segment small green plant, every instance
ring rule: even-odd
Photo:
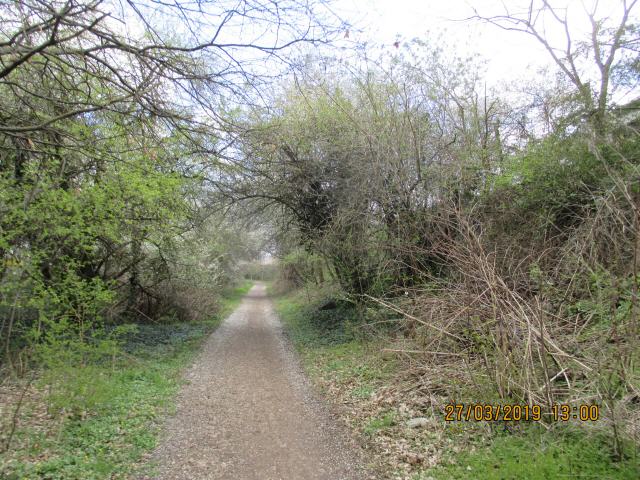
[[[608,440],[597,436],[588,436],[583,432],[576,429],[567,428],[545,431],[533,426],[522,432],[511,434],[506,432],[491,439],[488,444],[480,445],[472,451],[449,455],[448,462],[434,469],[429,470],[417,478],[485,480],[519,479],[526,480],[545,480],[565,478],[587,478],[629,480],[640,478],[640,464],[637,457],[620,462],[614,461]]]
[[[383,416],[371,419],[365,426],[363,430],[365,434],[369,435],[373,435],[379,431],[390,427],[394,426],[396,422],[396,416],[395,412],[391,411],[384,414]]]

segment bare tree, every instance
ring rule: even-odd
[[[530,0],[525,10],[516,12],[504,5],[504,13],[485,17],[474,8],[475,15],[471,18],[486,22],[505,30],[525,33],[535,38],[546,50],[554,62],[575,87],[581,100],[587,120],[596,138],[600,137],[605,129],[605,119],[611,92],[612,72],[621,58],[621,51],[634,48],[638,39],[631,38],[634,31],[631,24],[631,13],[637,4],[637,0],[623,0],[617,18],[597,16],[598,1],[591,10],[584,8],[591,25],[590,39],[585,40],[577,40],[571,31],[567,9],[553,6],[548,0]],[[549,38],[547,20],[561,29],[564,42],[558,46]],[[590,78],[590,68],[580,64],[581,59],[593,59],[597,68],[597,77],[594,82]],[[610,21],[614,26],[607,26]]]
[[[102,110],[121,111],[132,102],[144,111],[167,118],[184,119],[178,107],[196,103],[209,114],[219,118],[218,102],[223,91],[240,94],[254,87],[270,71],[254,68],[255,63],[276,57],[282,61],[289,48],[300,43],[325,43],[335,29],[319,12],[322,2],[244,0],[239,2],[199,2],[195,5],[179,3],[93,0],[89,2],[46,0],[28,0],[15,6],[14,2],[2,2],[0,28],[0,86],[10,90],[23,107],[29,107],[29,98],[38,98],[58,105],[60,110],[43,115],[36,111],[29,121],[11,118],[11,109],[4,108],[0,132],[10,135],[49,129],[62,120]],[[38,85],[39,76],[49,74],[60,75],[59,87],[70,97],[72,93],[79,98],[61,100],[54,95],[44,96]],[[172,101],[153,93],[153,86],[172,85]],[[96,83],[110,88],[110,95],[95,95]],[[160,15],[169,22],[160,28],[151,19]]]

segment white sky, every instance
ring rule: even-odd
[[[343,48],[331,52],[331,47],[322,53],[348,56],[357,43],[367,42],[373,57],[383,48],[395,53],[393,43],[398,39],[402,45],[415,37],[435,43],[444,37],[446,44],[460,57],[478,55],[487,64],[483,77],[488,86],[504,90],[502,83],[516,85],[534,78],[540,79],[538,72],[541,67],[553,65],[548,53],[532,36],[518,32],[509,32],[477,20],[464,20],[474,15],[474,7],[480,15],[504,14],[506,9],[512,12],[525,11],[530,0],[330,0],[331,10],[322,12],[333,18],[333,13],[354,26],[349,29],[349,39],[338,40],[337,46]],[[618,23],[623,10],[623,0],[547,0],[554,8],[567,9],[571,33],[574,40],[587,39],[591,28],[585,10],[592,11],[597,4],[596,18],[610,18],[610,25]],[[252,25],[239,18],[239,25],[229,24],[223,31],[221,41],[246,41],[269,45],[277,39],[269,28],[257,23]],[[232,50],[234,58],[245,61],[257,58],[255,69],[259,73],[278,73],[279,68],[260,52],[249,49]],[[560,25],[548,15],[543,21],[547,36],[556,45],[563,48],[565,44],[564,33]],[[612,93],[617,104],[629,101],[638,96],[638,89]],[[186,27],[175,22],[170,29],[177,37],[184,36]],[[234,0],[223,0],[211,3],[213,10],[228,7]],[[134,20],[125,27],[134,32],[143,32],[142,26]],[[640,22],[640,1],[632,14],[632,22]],[[217,25],[218,18],[213,17],[214,25],[208,25],[209,18],[202,18],[204,31]],[[588,71],[593,72],[595,67],[592,60]],[[539,5],[543,0],[534,0]],[[166,21],[159,18],[160,24]],[[264,57],[265,64],[259,61]]]
[[[492,85],[498,85],[502,80],[511,81],[533,76],[539,68],[550,64],[549,55],[534,38],[523,33],[504,31],[495,26],[475,21],[458,21],[473,16],[473,7],[482,15],[504,13],[505,7],[513,11],[526,7],[529,2],[524,0],[336,0],[336,11],[361,29],[359,33],[349,35],[351,39],[385,45],[391,48],[396,39],[407,41],[415,37],[426,39],[437,39],[439,34],[445,33],[448,44],[453,45],[459,54],[463,56],[478,54],[487,61],[486,81]],[[574,36],[583,36],[591,30],[585,8],[590,10],[596,5],[596,0],[550,0],[551,6],[568,9],[569,24]],[[609,17],[618,20],[622,12],[622,0],[600,0],[597,4],[596,17]],[[558,46],[564,46],[563,33],[558,24],[547,20],[548,33]],[[637,5],[631,17],[637,22],[640,17],[640,5]]]

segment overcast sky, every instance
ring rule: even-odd
[[[416,37],[434,44],[445,38],[447,47],[460,57],[478,55],[487,64],[483,77],[489,87],[502,87],[502,83],[516,85],[534,78],[540,80],[539,69],[549,65],[555,70],[548,52],[532,36],[518,32],[509,32],[478,20],[469,20],[474,14],[474,6],[480,15],[489,16],[497,14],[525,12],[530,0],[330,0],[327,11],[321,3],[317,8],[333,22],[338,17],[351,25],[324,54],[354,58],[355,47],[366,42],[375,59],[381,48],[395,53],[394,42],[399,41],[401,46]],[[609,26],[618,24],[623,11],[623,0],[547,0],[560,13],[567,9],[571,34],[574,41],[588,39],[590,28],[587,12],[597,6],[595,18],[609,18]],[[223,43],[245,42],[264,45],[285,41],[289,38],[295,38],[296,32],[274,36],[273,24],[247,21],[239,16],[235,23],[231,21],[222,32],[219,41]],[[228,61],[232,67],[235,60],[256,62],[251,68],[258,73],[277,75],[283,65],[277,65],[272,58],[257,49],[228,49],[233,59]],[[232,0],[221,0],[204,5],[214,14],[210,17],[195,15],[201,27],[194,41],[201,41],[214,31],[221,18],[214,13],[226,10],[236,3]],[[563,29],[559,23],[548,16],[539,24],[554,45],[563,48],[566,42]],[[165,29],[178,38],[190,37],[186,25],[181,25],[179,15],[170,21],[161,17],[166,8],[157,14],[159,23],[166,25]],[[639,95],[637,90],[613,92],[615,103],[626,103]],[[141,35],[145,32],[142,24],[134,20],[121,27]],[[286,19],[291,29],[304,28],[307,21],[301,17],[299,26],[292,17]],[[640,22],[640,1],[632,13],[631,22]],[[595,73],[595,65],[592,59],[589,66]],[[222,54],[219,60],[223,65],[226,57]],[[296,49],[283,55],[296,54]],[[534,0],[539,6],[543,0]]]
[[[360,26],[362,32],[349,35],[355,40],[385,45],[391,48],[395,40],[407,41],[415,37],[437,39],[439,34],[444,34],[448,40],[461,55],[480,54],[487,62],[486,80],[495,86],[502,80],[510,81],[534,75],[539,68],[550,63],[548,53],[530,36],[521,33],[504,31],[494,26],[474,21],[460,21],[473,15],[473,6],[483,15],[504,13],[505,6],[512,11],[522,10],[529,2],[520,0],[336,0],[336,7],[340,15]],[[589,32],[590,25],[584,9],[594,9],[595,0],[550,0],[552,5],[568,9],[568,17],[572,33],[576,38]],[[622,12],[622,0],[598,0],[596,16],[610,17],[613,21],[619,19]],[[549,35],[559,46],[564,45],[563,33],[558,24],[547,19],[545,23]],[[636,6],[633,16],[636,22],[640,17],[640,6]]]

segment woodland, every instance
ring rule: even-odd
[[[306,292],[304,309],[324,345],[346,335],[350,342],[373,345],[396,366],[386,385],[403,378],[399,395],[420,399],[422,411],[441,416],[445,403],[540,405],[543,435],[558,435],[559,422],[549,419],[554,405],[598,405],[598,421],[572,422],[570,434],[594,443],[611,467],[599,478],[635,478],[639,475],[640,415],[640,28],[637,0],[619,0],[615,12],[584,6],[590,29],[583,37],[573,33],[567,10],[548,0],[530,0],[488,17],[479,7],[465,19],[533,38],[548,54],[550,68],[508,91],[486,86],[481,58],[463,58],[445,38],[424,37],[374,50],[349,39],[358,27],[334,12],[330,0],[166,1],[162,0],[0,0],[0,470],[1,478],[125,478],[156,441],[149,429],[175,393],[180,372],[203,336],[212,331],[252,280],[267,280],[274,292]],[[497,422],[474,436],[525,435],[527,427]],[[422,457],[408,460],[413,475],[430,466]],[[563,32],[560,40],[546,36],[551,23]]]

